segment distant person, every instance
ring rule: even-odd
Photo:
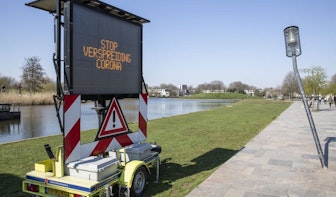
[[[6,90],[5,84],[4,83],[1,87],[1,93],[4,93]]]
[[[329,105],[331,108],[332,100],[333,100],[331,94],[328,99]]]
[[[336,94],[334,97],[334,102],[336,108]]]
[[[313,102],[311,98],[308,100],[308,104],[311,109]]]
[[[18,92],[21,96],[22,88],[22,84],[20,83],[17,85]]]

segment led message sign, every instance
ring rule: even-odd
[[[105,96],[116,95],[120,97],[127,94],[127,97],[137,97],[142,89],[142,25],[127,20],[107,13],[99,9],[95,9],[69,1],[64,3],[64,18],[65,24],[64,31],[65,77],[65,90],[72,94],[81,94],[83,98],[87,99]]]

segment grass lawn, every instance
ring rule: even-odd
[[[157,143],[162,146],[160,173],[160,183],[156,184],[151,182],[147,185],[144,196],[184,196],[199,184],[221,165],[237,152],[250,140],[255,136],[291,104],[287,102],[272,101],[257,99],[246,99],[235,104],[229,107],[221,107],[210,110],[172,117],[153,120],[148,122],[148,141]],[[21,183],[26,172],[33,170],[35,162],[43,160],[47,158],[43,145],[49,143],[54,151],[56,147],[62,144],[62,138],[59,134],[58,136],[47,137],[0,145],[0,196],[28,196],[21,192]],[[130,125],[131,128],[136,125]]]

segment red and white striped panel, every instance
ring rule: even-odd
[[[63,143],[64,149],[64,157],[65,163],[67,163],[80,159],[80,123],[81,107],[80,109],[81,97],[78,95],[65,95],[64,98],[64,103],[63,107],[64,113],[63,119],[64,127],[64,139]]]
[[[66,134],[64,134],[65,163],[67,163],[91,156],[106,152],[112,150],[118,149],[118,148],[142,142],[147,139],[147,108],[148,94],[139,94],[139,119],[138,123],[139,131],[110,138],[104,139],[86,144],[80,145],[80,95],[79,98],[79,110],[78,107],[78,102],[69,102],[72,100],[65,95],[65,98],[64,106],[69,105],[68,110],[64,110],[64,112],[71,110],[75,110],[78,112],[72,112],[78,116],[77,121],[69,121],[72,119],[76,119],[75,116],[71,117],[64,115],[64,130],[71,130],[67,132],[71,134],[68,138]],[[73,104],[75,106],[69,106]]]
[[[147,120],[148,122],[147,114],[148,98],[148,94],[140,94],[139,99],[139,111],[138,120],[139,132],[140,132],[144,135],[145,139],[147,135]]]

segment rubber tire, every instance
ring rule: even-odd
[[[140,166],[136,171],[133,178],[131,190],[131,196],[134,197],[138,197],[142,196],[143,193],[147,182],[148,177],[148,173],[147,169],[143,166]]]

